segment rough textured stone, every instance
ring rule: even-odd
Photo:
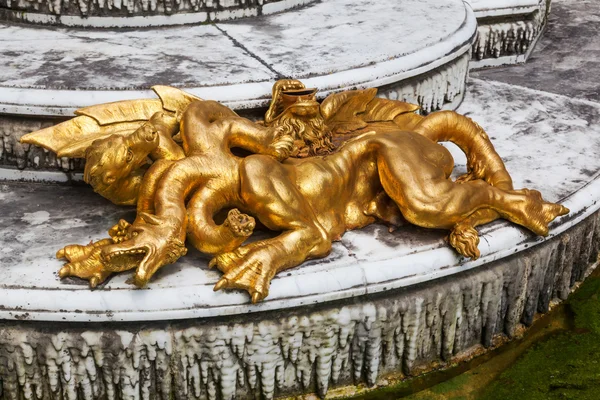
[[[598,26],[600,18],[600,8],[596,0],[554,0],[547,27],[536,48],[529,58],[527,64],[471,72],[471,76],[479,78],[494,80],[584,99],[595,101],[600,101],[600,40],[598,33]]]
[[[426,73],[388,85],[382,86],[379,91],[379,96],[395,100],[402,100],[420,105],[425,113],[445,109],[456,109],[465,95],[465,82],[467,77],[469,55],[466,54],[449,63]],[[0,132],[4,141],[0,145],[0,166],[12,166],[18,168],[71,171],[83,171],[84,160],[73,160],[66,158],[57,160],[53,153],[27,145],[21,145],[19,141],[20,137],[30,132],[63,121],[60,119],[35,116],[10,116],[0,115]],[[263,119],[265,108],[246,110],[237,110],[239,114],[253,120]]]
[[[472,51],[473,64],[475,68],[483,66],[521,63],[526,61],[527,56],[541,35],[546,23],[550,6],[550,0],[539,0],[538,10],[528,14],[508,13],[504,15],[500,14],[492,17],[478,17],[478,25],[477,34]],[[498,2],[498,7],[502,6],[503,2]]]
[[[100,17],[106,20],[105,24],[115,23],[115,19],[122,20],[117,26],[127,26],[133,17],[170,16],[181,14],[198,14],[194,22],[203,22],[207,23],[260,15],[264,12],[269,12],[269,7],[263,7],[268,4],[275,7],[279,11],[307,4],[315,0],[173,0],[161,1],[153,0],[94,0],[90,1],[76,0],[0,0],[0,20],[18,21],[41,24],[71,25],[90,26],[85,20],[90,17]],[[147,20],[146,25],[169,25],[172,19],[164,18],[154,23]],[[81,18],[63,20],[65,16],[73,16]]]
[[[84,160],[80,159],[75,160],[66,158],[57,158],[55,154],[39,147],[26,144],[21,144],[19,141],[22,136],[30,132],[44,128],[62,121],[61,120],[46,118],[27,118],[16,116],[12,116],[0,115],[0,161],[0,165],[9,166],[13,166],[21,169],[26,168],[37,169],[69,171],[74,170],[82,170],[84,164]]]
[[[498,335],[511,337],[521,324],[529,325],[536,312],[547,312],[549,298],[564,297],[573,285],[583,279],[595,264],[600,244],[599,214],[596,214],[557,237],[529,250],[489,264],[485,267],[406,289],[319,306],[248,316],[167,322],[120,324],[1,323],[0,328],[0,376],[4,398],[12,400],[41,398],[84,399],[100,398],[117,399],[173,398],[178,399],[251,399],[258,395],[270,399],[278,395],[312,391],[324,396],[330,386],[364,383],[372,386],[382,374],[401,371],[407,376],[426,370],[439,361],[446,362],[476,347],[489,346]]]

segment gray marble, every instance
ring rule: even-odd
[[[477,36],[473,45],[471,69],[494,66],[515,64],[526,62],[534,47],[541,36],[546,24],[551,2],[547,0],[485,1],[470,1],[478,20]]]
[[[269,14],[308,4],[314,0],[178,0],[174,2],[169,1],[145,0],[92,0],[87,2],[74,0],[22,0],[18,1],[10,0],[0,0],[0,20],[21,22],[46,25],[59,25],[85,27],[140,27],[208,23]]]
[[[89,90],[96,89],[108,90],[139,89],[148,90],[152,85],[161,84],[181,87],[223,85],[275,79],[278,75],[262,64],[228,38],[215,26],[175,27],[151,30],[103,31],[80,30],[64,28],[33,28],[22,25],[0,24],[0,58],[7,61],[0,64],[0,86],[21,88]]]
[[[472,72],[471,76],[478,78],[494,80],[560,94],[596,101],[600,101],[600,36],[598,32],[600,21],[600,9],[597,0],[553,0],[547,28],[526,64],[515,66],[497,68]]]
[[[465,86],[466,69],[460,61],[469,50],[476,28],[476,20],[471,9],[460,0],[431,0],[426,3],[418,0],[395,1],[332,0],[316,3],[300,9],[248,19],[246,24],[226,23],[141,30],[88,30],[69,28],[52,28],[0,23],[0,58],[8,61],[0,65],[0,114],[51,116],[70,116],[76,109],[90,105],[128,99],[153,97],[150,86],[160,84],[181,87],[202,98],[218,100],[236,109],[250,109],[267,106],[273,82],[280,78],[303,78],[307,85],[318,87],[323,95],[336,91],[361,87],[377,87],[395,85],[404,91],[408,85],[416,88],[411,94],[415,99],[444,98],[451,104]],[[420,85],[422,79],[403,86],[406,81],[437,73],[451,81],[440,82],[435,94],[431,94],[431,84]],[[432,104],[423,104],[428,110]]]
[[[182,400],[199,399],[205,400],[262,399],[297,395],[307,399],[339,397],[329,389],[343,387],[336,393],[342,397],[365,391],[364,385],[377,388],[436,369],[454,366],[518,336],[533,320],[536,313],[543,313],[568,295],[595,267],[600,245],[600,220],[597,212],[561,235],[532,248],[477,269],[400,290],[389,290],[378,296],[364,296],[348,301],[331,302],[319,307],[300,307],[278,312],[176,321],[137,322],[124,324],[75,324],[52,322],[0,321],[0,394],[7,399],[133,400],[158,398]],[[72,292],[63,290],[63,296],[72,296]],[[19,319],[27,319],[26,312]]]
[[[345,0],[337,2],[336,7],[330,7],[326,1],[296,12],[288,12],[267,18],[250,19],[218,25],[231,37],[274,68],[284,76],[292,76],[299,79],[353,69],[416,52],[421,49],[429,47],[439,41],[441,37],[454,34],[465,21],[465,10],[457,0],[436,0],[424,2],[419,0],[405,0],[393,3],[373,0]]]

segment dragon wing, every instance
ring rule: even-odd
[[[369,89],[348,91],[331,95],[326,98],[321,105],[321,112],[327,125],[331,129],[334,134],[343,134],[366,128],[368,123],[375,122],[393,121],[397,117],[403,114],[416,112],[421,107],[409,103],[381,98],[376,97],[377,91],[376,87]]]
[[[47,149],[56,153],[58,157],[84,158],[87,148],[96,140],[115,134],[126,135],[133,132],[146,122],[157,112],[165,111],[174,113],[178,119],[191,102],[200,99],[179,89],[167,86],[154,86],[152,88],[160,99],[150,99],[128,100],[96,105],[80,109],[75,112],[76,117],[62,123],[24,135],[21,139],[21,143],[33,144]]]

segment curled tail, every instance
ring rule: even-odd
[[[476,123],[467,117],[451,111],[440,111],[431,114],[426,117],[416,126],[415,131],[436,142],[448,141],[454,143],[466,154],[468,174],[458,180],[467,180],[482,179],[491,185],[504,190],[513,190],[512,180],[502,160],[495,150],[486,132]]]
[[[451,111],[440,111],[429,115],[419,122],[414,130],[426,137],[436,142],[448,141],[457,145],[465,154],[467,158],[467,174],[459,178],[457,182],[480,179],[495,187],[504,190],[513,190],[512,180],[502,160],[495,150],[488,136],[480,126],[469,118]],[[498,212],[490,208],[484,208],[476,211],[455,225],[448,237],[448,242],[462,255],[476,259],[481,255],[478,248],[479,240],[478,232],[474,228],[480,225],[488,223],[500,218]]]

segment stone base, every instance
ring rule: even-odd
[[[0,376],[4,398],[10,399],[53,398],[88,399],[97,398],[120,399],[160,398],[169,399],[252,399],[262,395],[266,399],[287,395],[314,392],[323,398],[331,386],[365,383],[369,385],[381,384],[387,374],[411,376],[453,360],[455,356],[477,346],[489,347],[498,335],[511,337],[521,324],[530,325],[535,314],[547,312],[552,299],[565,299],[573,285],[585,278],[595,264],[600,246],[600,214],[596,213],[563,234],[536,247],[477,269],[432,282],[375,296],[355,298],[350,306],[346,301],[273,313],[177,322],[134,323],[110,325],[6,322],[0,324]]]
[[[399,4],[393,1],[332,0],[313,4],[300,9],[233,22],[144,30],[87,30],[72,28],[52,28],[0,23],[0,57],[9,61],[0,65],[0,114],[22,116],[26,118],[70,117],[76,109],[96,104],[122,100],[154,97],[151,86],[160,84],[176,86],[205,99],[217,100],[236,110],[251,110],[268,106],[272,85],[277,79],[288,78],[300,79],[309,87],[317,87],[321,96],[354,88],[385,87],[407,100],[417,102],[427,111],[455,105],[463,94],[467,69],[466,55],[469,51],[476,31],[476,20],[472,10],[460,0],[407,0]]]
[[[506,0],[502,1],[482,0],[470,0],[478,21],[477,35],[472,50],[472,59],[470,69],[477,69],[512,64],[517,64],[526,62],[546,26],[551,0]]]
[[[52,0],[41,1],[33,0],[0,0],[0,21],[8,21],[42,25],[53,25],[90,28],[137,28],[144,27],[212,23],[271,14],[307,5],[316,0],[191,0],[162,1],[150,0],[98,0],[86,1]]]

